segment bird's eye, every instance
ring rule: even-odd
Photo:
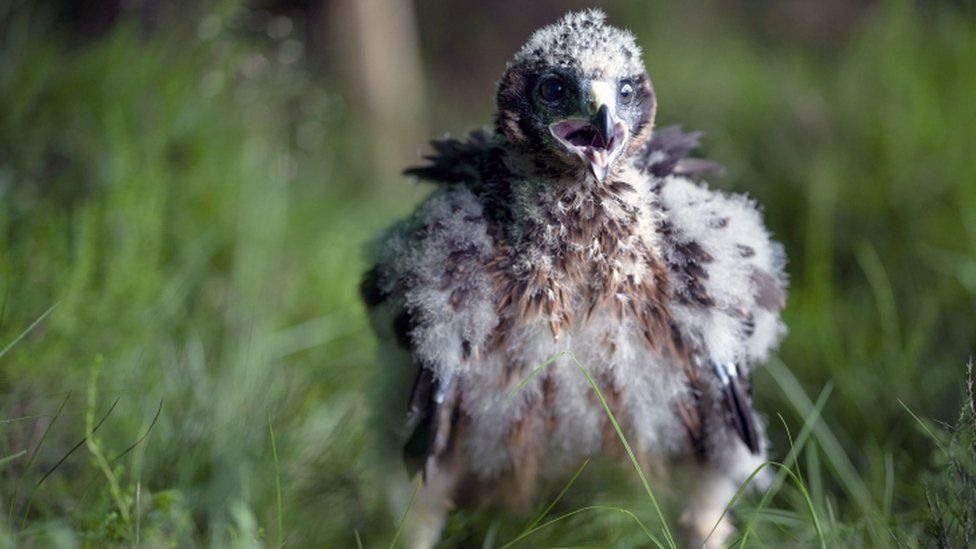
[[[634,93],[634,89],[632,84],[628,81],[625,81],[620,84],[619,91],[619,95],[621,99],[625,101],[629,101],[633,97]]]
[[[555,102],[561,100],[565,95],[567,90],[561,79],[554,77],[548,77],[540,83],[538,92],[541,98],[548,102]]]

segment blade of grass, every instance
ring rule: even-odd
[[[658,547],[665,547],[647,528],[633,512],[619,507],[598,505],[584,507],[568,512],[542,524],[520,535],[514,539],[498,548],[499,549],[506,549],[532,534],[578,514],[585,512],[601,510],[606,511],[613,511],[622,513],[633,519],[649,539]]]
[[[543,523],[539,525],[500,547],[497,549],[507,549],[516,543],[541,530],[576,515],[589,511],[612,511],[626,515],[632,519],[644,531],[644,535],[658,547],[665,547],[634,513],[621,507],[615,507],[611,505],[589,505],[561,515],[549,521]]]
[[[766,461],[759,465],[746,479],[739,487],[732,498],[726,506],[723,517],[745,492],[745,490],[755,477],[764,469],[770,466],[777,467],[793,480],[796,484],[806,504],[815,528],[820,544],[823,549],[827,547],[820,522],[814,506],[808,492],[799,477],[788,467],[782,463],[770,461]],[[739,547],[746,547],[745,543],[752,530],[747,528],[743,533],[743,535],[739,542]]]
[[[390,549],[393,549],[398,541],[407,517],[413,506],[420,489],[423,482],[422,476],[418,474],[416,485],[397,527],[394,537],[390,544]]]
[[[792,467],[796,464],[798,448],[793,439],[787,423],[781,414],[776,414],[783,425],[785,431],[789,442],[790,450],[788,458],[788,467]],[[818,406],[817,411],[819,416],[819,411],[830,392],[830,384],[822,391],[821,396],[818,400]],[[730,508],[727,507],[718,521],[713,526],[705,540],[706,542],[711,537],[723,518]],[[764,507],[769,495],[773,493],[773,489],[769,489],[766,493],[757,511],[761,511]],[[796,473],[799,478],[801,483],[805,483],[799,467],[796,467]],[[777,480],[785,478],[785,474],[781,472],[778,475]],[[809,418],[805,425],[811,425],[811,421],[816,418]],[[748,529],[742,539],[748,537]]]
[[[797,436],[796,443],[791,442],[791,449],[802,449],[812,432],[829,397],[832,393],[832,383],[828,383],[821,391],[816,402],[804,420],[804,424]],[[781,469],[765,492],[747,525],[744,531],[742,539],[747,539],[750,532],[755,526],[755,522],[771,500],[778,492],[782,484],[786,479],[786,471],[795,464],[796,451],[791,451],[787,462],[786,469]]]
[[[10,286],[9,281],[5,286],[4,293],[4,297],[2,307],[0,307],[0,328],[2,328],[6,319],[6,315],[7,307],[9,301],[10,291]]]
[[[495,541],[497,537],[500,527],[500,523],[497,519],[492,521],[488,528],[486,535],[484,537],[482,544],[482,549],[490,549],[495,546]]]
[[[24,421],[36,419],[50,418],[55,417],[55,414],[34,414],[32,415],[22,416],[0,420],[0,425],[4,425]],[[73,411],[62,412],[61,415],[66,416],[80,414],[84,413],[84,410],[71,410]]]
[[[865,241],[858,246],[856,253],[856,258],[867,278],[870,287],[873,293],[881,325],[882,339],[885,349],[886,356],[891,360],[900,356],[903,343],[895,299],[890,281],[883,263],[873,246]]]
[[[876,516],[879,512],[868,488],[861,478],[849,457],[836,437],[824,423],[818,422],[813,428],[813,433],[823,451],[829,465],[843,489],[848,493],[863,515]],[[773,357],[768,361],[766,369],[777,384],[787,397],[790,403],[801,417],[806,417],[813,411],[814,406],[798,381],[779,358]]]
[[[892,511],[894,492],[894,468],[893,457],[890,451],[884,454],[885,483],[884,486],[884,495],[882,507],[883,516],[890,517]]]
[[[536,526],[558,503],[578,478],[590,461],[590,458],[586,458],[581,465],[555,498],[524,530],[530,530]]]
[[[160,417],[163,405],[163,401],[161,398],[156,412],[150,424],[144,433],[132,444],[113,458],[110,462],[113,465],[144,441],[149,435]],[[83,488],[73,509],[72,514],[76,513],[80,509],[84,509],[83,505],[91,487],[98,478],[98,472],[92,474],[88,481]]]
[[[800,449],[795,443],[788,425],[785,419],[781,414],[777,413],[778,418],[782,424],[787,437],[790,448],[790,453],[788,461],[790,467],[794,467],[798,461],[797,454]],[[821,404],[821,409],[832,389],[832,383],[828,382],[821,393],[821,397],[818,398],[818,403]],[[803,477],[801,469],[797,466],[795,470],[801,481],[806,482]],[[817,411],[817,418],[819,418],[820,408]],[[803,423],[806,425],[806,421]]]
[[[820,458],[820,451],[816,444],[816,441],[813,441],[804,448],[804,452],[806,459],[805,468],[807,472],[807,485],[813,499],[819,505],[824,499],[824,489],[822,477]],[[829,525],[834,526],[831,522]]]
[[[135,546],[140,547],[141,523],[141,482],[136,482],[135,505]]]
[[[112,459],[111,461],[112,465],[126,455],[145,440],[146,440],[156,424],[161,414],[163,406],[163,400],[161,399],[158,405],[157,409],[151,422],[144,433],[134,442],[128,447],[121,452]]]
[[[47,478],[52,474],[76,451],[86,443],[87,436],[77,443],[60,458],[58,462],[47,471],[35,485],[28,499],[25,511],[21,523],[21,529],[23,529],[32,506],[33,498],[37,491]],[[94,427],[92,433],[97,432],[98,429],[110,415],[120,401],[118,396],[108,410]]]
[[[42,321],[57,307],[58,303],[55,303],[43,313],[13,340],[5,347],[0,352],[0,359],[14,346],[19,342]]]
[[[11,499],[8,515],[8,520],[12,520],[13,516],[14,507],[21,483],[34,461],[40,449],[43,445],[52,427],[62,413],[65,406],[71,396],[72,392],[68,391],[50,422],[46,426],[41,438],[28,460],[27,464],[24,466],[23,471],[16,481]]]
[[[569,355],[595,392],[616,433],[624,448],[634,468],[637,473],[657,515],[661,521],[666,540],[670,548],[676,548],[677,546],[655,496],[643,471],[632,449],[605,398],[595,381],[586,369],[571,351]]]
[[[536,367],[510,391],[507,400],[511,400],[526,384],[537,376],[543,370],[560,358],[567,355],[568,351],[559,353],[548,359]]]
[[[933,440],[943,453],[948,454],[948,448],[943,443],[940,437],[929,428],[924,421],[915,414],[901,399],[897,399],[898,403],[905,409],[928,436]]]
[[[0,466],[7,462],[14,460],[24,455],[28,452],[25,450],[20,451],[5,457],[0,458]]]
[[[563,351],[538,366],[510,392],[508,399],[513,397],[528,381],[536,376],[545,368],[552,364],[562,356],[569,356],[594,391],[625,450],[633,466],[637,473],[657,515],[661,522],[669,548],[676,549],[677,546],[666,520],[646,477],[627,439],[601,391],[593,378],[572,351]]]
[[[268,414],[268,425],[272,450],[274,469],[276,497],[277,538],[276,547],[283,547],[283,528],[282,495],[280,477],[279,461],[274,433],[270,414]]]

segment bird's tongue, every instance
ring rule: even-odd
[[[584,150],[584,154],[591,163],[601,166],[606,166],[608,163],[610,151],[602,148],[596,148],[588,147]]]

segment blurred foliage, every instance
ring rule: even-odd
[[[309,74],[289,24],[230,4],[210,13],[185,13],[149,34],[124,20],[93,42],[70,40],[40,11],[24,3],[0,9],[0,291],[4,292],[0,347],[25,335],[0,357],[0,545],[55,546],[120,544],[352,546],[359,534],[368,546],[391,540],[401,511],[387,506],[382,487],[400,469],[371,457],[368,414],[375,348],[355,293],[363,242],[427,191],[404,185],[364,185],[369,176],[356,170],[357,141],[346,138],[355,122],[328,76]],[[938,545],[944,538],[960,543],[966,530],[940,526],[967,501],[950,491],[965,460],[940,448],[943,427],[923,418],[954,419],[964,393],[960,365],[976,344],[976,173],[972,125],[976,117],[976,23],[961,7],[900,1],[878,6],[828,50],[802,43],[773,46],[745,32],[735,18],[692,19],[672,4],[615,3],[611,12],[641,39],[661,103],[659,122],[706,130],[706,155],[727,164],[729,175],[712,185],[750,193],[764,205],[768,223],[789,250],[792,288],[786,315],[791,332],[777,359],[757,374],[758,407],[766,413],[778,458],[796,465],[830,545]],[[801,489],[782,482],[768,509],[754,496],[736,510],[740,523],[756,522],[751,544],[806,545],[818,540]],[[596,543],[630,547],[643,539],[626,514],[596,511],[574,516],[530,537],[529,545]],[[587,470],[556,512],[598,502],[628,508],[645,519],[652,513],[624,470],[612,484]],[[526,518],[495,520],[485,512],[454,515],[444,544],[476,542],[471,531],[496,535],[499,545],[522,530]],[[283,531],[277,531],[277,479],[281,479]],[[477,93],[485,113],[491,108],[492,88]],[[268,421],[275,430],[279,468],[273,459]],[[486,123],[487,119],[457,119],[458,126]]]
[[[146,432],[160,400],[164,411],[146,441],[115,465],[129,504],[141,490],[141,540],[185,546],[196,540],[254,542],[267,539],[274,496],[268,432],[269,416],[278,431],[293,531],[316,543],[339,544],[382,512],[375,491],[360,486],[363,400],[355,390],[372,360],[370,341],[353,289],[361,268],[358,258],[362,241],[385,221],[371,213],[397,199],[397,192],[367,202],[338,177],[336,100],[324,94],[295,60],[279,54],[283,42],[249,29],[246,11],[205,14],[195,26],[147,36],[125,23],[97,42],[77,48],[57,40],[41,16],[25,8],[5,19],[0,123],[2,290],[6,294],[2,341],[10,341],[49,306],[57,304],[49,317],[3,357],[0,456],[41,448],[28,471],[25,456],[4,465],[0,478],[5,528],[27,527],[18,534],[26,544],[45,546],[67,535],[90,541],[135,538],[136,518],[121,522],[105,481],[85,447],[73,452],[42,485],[37,483],[83,436],[89,370],[102,355],[96,417],[120,400],[97,433],[110,460]],[[59,402],[69,400],[41,445],[41,436]],[[327,508],[332,523],[315,520]]]

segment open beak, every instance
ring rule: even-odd
[[[588,105],[590,118],[585,120],[577,119],[564,120],[550,125],[550,132],[569,150],[584,160],[595,177],[602,182],[606,177],[613,162],[618,157],[623,145],[626,128],[622,122],[617,119],[614,113],[616,102],[615,90],[610,83],[595,81],[591,85]]]
[[[612,137],[613,124],[614,124],[609,108],[606,104],[602,104],[599,108],[593,122],[597,129],[604,143],[609,143]]]

